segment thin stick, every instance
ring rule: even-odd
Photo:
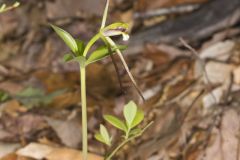
[[[208,76],[205,66],[205,61],[200,58],[197,51],[192,47],[181,37],[180,39],[179,37],[180,42],[188,49],[189,49],[196,59],[199,61],[203,71],[203,74],[206,78],[207,83],[211,86],[213,86]],[[213,98],[215,102],[216,105],[217,103],[217,99],[214,94],[210,91],[210,93]]]
[[[112,53],[113,53],[110,46],[108,44],[108,49],[110,53],[110,56],[114,65],[115,70],[117,75],[118,81],[122,92],[125,93],[123,87],[120,75],[119,69],[116,62],[114,57]]]
[[[116,52],[120,58],[123,65],[129,77],[132,82],[133,85],[144,102],[145,100],[145,99],[142,93],[135,80],[129,69],[129,68],[126,62],[125,61],[125,60],[122,55],[121,51],[118,49],[116,49]],[[107,40],[110,45],[116,47],[116,45],[113,40],[109,37],[106,37]]]

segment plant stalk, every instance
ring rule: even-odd
[[[88,139],[87,134],[88,136],[87,127],[87,111],[86,94],[86,68],[81,66],[80,67],[80,74],[81,90],[81,97],[82,113],[82,148],[83,156],[83,160],[87,160],[88,148]]]
[[[121,147],[122,147],[130,140],[128,139],[125,140],[113,150],[109,156],[106,156],[108,157],[104,160],[111,160],[111,159]]]

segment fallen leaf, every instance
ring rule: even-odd
[[[58,148],[54,149],[51,153],[46,156],[46,159],[51,160],[82,160],[82,152],[76,150],[65,148]],[[103,160],[103,157],[98,156],[94,154],[90,154],[89,152],[88,156],[88,160]]]
[[[36,143],[32,143],[23,148],[18,150],[17,153],[18,155],[23,156],[24,156],[40,160],[40,159],[55,160],[82,160],[82,152],[77,150],[66,148],[60,148],[48,146],[43,144]],[[88,156],[88,160],[103,160],[103,157],[101,157],[97,155],[89,153]]]
[[[209,79],[212,84],[219,84],[224,83],[224,81],[230,77],[231,73],[235,67],[235,66],[231,64],[227,64],[218,62],[208,62],[206,65],[206,72]],[[205,76],[204,81],[207,85],[208,83],[208,82]]]
[[[11,153],[16,150],[16,149],[20,147],[20,144],[18,143],[1,143],[0,141],[0,158],[4,157],[5,156],[10,153]]]
[[[81,137],[81,130],[80,119],[77,119],[76,117],[69,120],[59,120],[48,117],[46,117],[46,119],[48,123],[54,130],[57,134],[60,139],[61,139],[62,143],[69,147],[71,147],[76,148],[79,144],[80,143],[82,138]]]
[[[213,131],[212,136],[213,140],[214,139],[213,143],[212,143],[207,147],[206,152],[202,152],[202,153],[197,160],[200,160],[204,155],[204,160],[222,160],[220,159],[229,160],[235,160],[237,156],[237,152],[239,140],[237,136],[238,134],[239,136],[239,128],[240,124],[238,112],[232,109],[228,109],[230,110],[225,111],[223,116],[221,125],[218,130],[216,127]],[[201,155],[205,153],[207,154],[203,155]]]
[[[34,143],[30,143],[30,144],[23,148],[18,150],[16,153],[18,154],[16,155],[24,156],[36,159],[42,159],[44,158],[50,153],[54,150],[54,148],[43,144]]]
[[[236,84],[240,84],[240,66],[238,67],[235,69],[234,69],[233,73],[234,77],[234,81]]]
[[[205,59],[213,59],[222,61],[226,61],[231,55],[231,51],[234,49],[235,43],[234,41],[226,40],[228,41],[220,42],[219,42],[203,50],[200,54],[200,58]]]

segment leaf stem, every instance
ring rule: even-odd
[[[82,113],[82,146],[83,156],[83,160],[87,160],[88,148],[88,142],[87,133],[88,135],[87,128],[87,111],[86,94],[86,68],[80,66],[80,73],[81,89],[81,97]]]
[[[117,151],[121,149],[125,144],[134,139],[142,135],[148,127],[150,127],[153,123],[153,122],[152,120],[149,124],[144,127],[140,133],[126,139],[115,148],[111,153],[111,154],[106,157],[105,160],[111,160],[111,158],[115,155]]]

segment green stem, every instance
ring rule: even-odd
[[[99,33],[97,34],[92,38],[90,40],[86,46],[83,53],[83,55],[85,58],[88,52],[91,47],[91,45],[92,47],[94,43],[100,38],[100,34]]]
[[[115,155],[117,151],[121,149],[125,144],[134,139],[142,135],[148,127],[150,127],[153,123],[153,121],[152,121],[147,125],[145,126],[139,134],[136,134],[136,135],[129,138],[128,135],[126,137],[128,138],[126,139],[115,148],[111,153],[111,154],[106,157],[105,160],[111,160],[111,158]]]
[[[82,148],[83,156],[83,160],[87,160],[88,148],[88,140],[87,133],[88,135],[87,128],[87,111],[86,94],[86,71],[85,67],[81,67],[80,65],[80,72],[81,88],[81,96],[82,112]]]
[[[111,160],[111,159],[121,147],[122,147],[130,140],[128,139],[125,140],[112,151],[111,154],[104,160]]]

